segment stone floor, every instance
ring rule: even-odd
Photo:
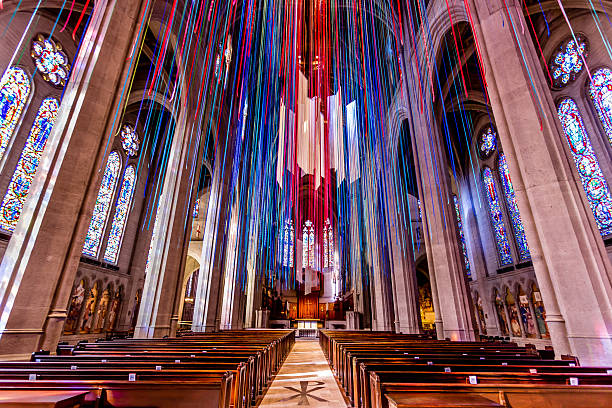
[[[317,340],[297,340],[293,348],[275,378],[258,407],[262,408],[273,407],[299,407],[303,406],[345,408],[347,405],[326,360]]]

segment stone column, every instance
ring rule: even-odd
[[[259,225],[256,211],[251,217],[250,223],[252,230],[248,237],[244,238],[248,240],[246,263],[246,293],[245,316],[244,327],[249,328],[254,327],[255,312],[258,305],[260,305],[261,299],[261,285],[256,273],[256,268],[258,245],[258,229]]]
[[[239,198],[234,201],[231,212],[225,257],[225,266],[222,304],[221,315],[221,330],[241,329],[245,326],[242,318],[243,294],[241,288],[240,282],[237,282],[238,276],[238,269],[241,263],[240,246],[240,214],[241,210]]]
[[[362,188],[363,211],[367,237],[365,239],[369,253],[369,267],[371,268],[370,293],[372,317],[372,330],[387,331],[393,330],[393,311],[391,287],[390,266],[385,260],[385,249],[379,239],[381,230],[385,227],[376,210],[377,206],[384,204],[378,201],[376,189],[380,188],[381,180],[368,180],[367,177],[377,177],[377,171],[373,168],[372,160],[366,159],[366,170],[362,172],[360,181]]]
[[[165,176],[158,203],[153,232],[153,237],[148,258],[149,265],[146,271],[145,281],[134,338],[161,337],[165,335],[175,335],[179,316],[181,293],[187,248],[191,233],[191,205],[185,201],[190,196],[188,192],[198,184],[191,177],[192,163],[199,163],[202,148],[193,148],[194,128],[187,118],[194,117],[188,108],[183,108],[180,113],[174,131]],[[196,178],[200,172],[195,173]]]
[[[225,226],[229,211],[227,209],[230,192],[229,177],[224,177],[223,170],[227,164],[222,164],[223,158],[222,149],[218,147],[215,162],[215,166],[212,177],[211,191],[205,221],[200,272],[194,304],[194,311],[192,331],[217,331],[220,327],[221,309],[220,304],[223,287],[223,270],[222,266],[225,235]],[[229,153],[227,157],[233,157]]]
[[[361,238],[363,223],[359,216],[359,209],[360,203],[358,199],[359,195],[359,180],[351,183],[349,178],[350,202],[350,216],[349,229],[350,233],[349,244],[350,252],[351,282],[354,299],[354,311],[361,314],[364,328],[368,322],[369,324],[370,308],[369,303],[365,296],[369,296],[368,291],[364,284]]]
[[[390,249],[390,263],[393,292],[393,301],[395,317],[394,324],[396,333],[421,333],[420,315],[418,301],[418,290],[416,278],[416,267],[410,242],[410,231],[404,229],[401,223],[401,217],[398,212],[400,208],[396,201],[393,184],[389,181],[387,185],[390,191],[387,195],[388,221],[388,245]],[[393,158],[390,162],[397,162]],[[397,168],[391,167],[391,169],[397,170]]]
[[[470,294],[467,287],[458,241],[456,226],[454,204],[450,195],[450,183],[447,170],[448,166],[440,145],[439,136],[433,116],[427,117],[419,112],[418,104],[411,104],[411,129],[414,136],[413,148],[416,152],[417,177],[423,213],[423,231],[427,254],[438,338],[450,338],[454,340],[471,340],[475,338],[472,319],[473,309],[470,305]]]
[[[577,176],[553,102],[528,30],[521,30],[526,25],[519,2],[506,2],[508,9],[501,0],[470,0],[475,35],[478,40],[485,69],[488,90],[502,146],[507,157],[511,176],[531,252],[533,265],[547,312],[546,318],[556,355],[569,353],[578,356],[583,364],[612,365],[612,268]]]
[[[84,236],[76,225],[95,168],[100,168],[104,149],[109,136],[114,134],[112,120],[115,107],[121,103],[123,96],[120,85],[133,68],[129,52],[135,41],[140,41],[145,30],[140,29],[139,17],[143,15],[143,8],[146,2],[142,0],[127,2],[115,0],[104,0],[96,3],[69,81],[66,87],[60,110],[17,226],[10,240],[0,267],[0,307],[2,314],[0,321],[0,354],[28,354],[40,348],[53,349],[58,342],[67,313],[66,309],[81,253],[69,253],[71,246],[82,246]]]

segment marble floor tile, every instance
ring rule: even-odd
[[[259,408],[278,407],[300,407],[345,408],[347,405],[327,362],[317,340],[297,340],[293,348],[258,406]]]

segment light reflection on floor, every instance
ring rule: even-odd
[[[262,408],[273,407],[324,407],[343,408],[347,406],[333,375],[317,341],[311,340],[298,340],[277,375],[258,407]]]

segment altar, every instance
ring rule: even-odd
[[[296,319],[298,329],[317,329],[319,320],[317,319]]]
[[[319,320],[317,319],[299,318],[301,319],[296,319],[297,327],[297,334],[296,332],[297,337],[318,337],[318,326]]]

